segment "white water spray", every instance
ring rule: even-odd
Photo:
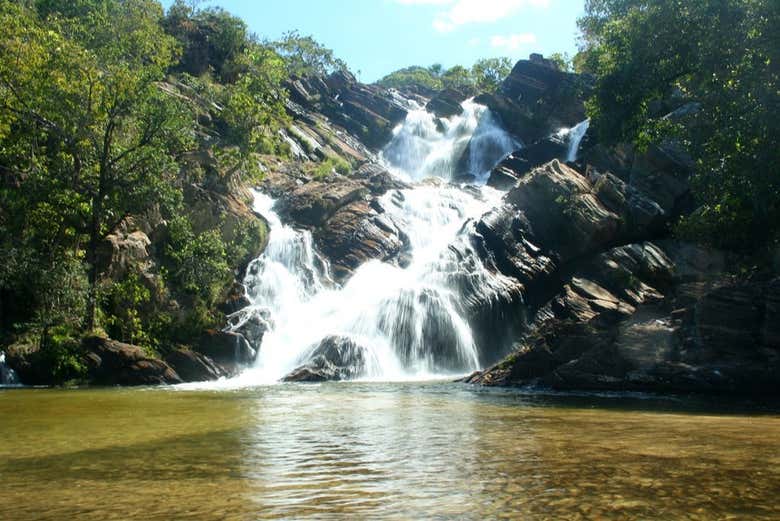
[[[342,288],[329,280],[327,264],[317,255],[310,232],[296,230],[283,224],[273,209],[273,199],[256,193],[255,209],[270,221],[270,241],[264,254],[250,265],[244,282],[251,305],[231,317],[230,329],[240,331],[253,321],[265,330],[255,366],[237,378],[242,384],[274,383],[307,361],[323,339],[334,337],[346,338],[359,347],[364,366],[356,376],[367,379],[406,380],[467,373],[479,368],[479,354],[461,302],[459,282],[467,278],[473,287],[491,288],[496,277],[477,261],[464,266],[449,247],[456,242],[469,249],[463,238],[464,222],[478,218],[500,202],[501,193],[488,187],[465,190],[440,180],[420,183],[410,189],[389,191],[379,203],[408,236],[411,262],[404,268],[374,260],[360,266]],[[495,124],[488,110],[468,100],[462,115],[437,123],[433,115],[419,109],[411,112],[381,156],[393,173],[412,182],[431,176],[451,180],[457,162],[471,141],[470,163],[478,168],[477,181],[484,181],[491,168],[517,145]]]
[[[572,162],[576,161],[581,143],[589,128],[590,124],[590,119],[586,119],[573,127],[569,129],[562,129],[556,134],[562,139],[566,138],[567,144],[567,155],[565,159],[568,162]]]
[[[499,126],[489,109],[468,99],[462,105],[464,110],[460,115],[449,118],[437,119],[435,115],[422,109],[410,111],[404,123],[394,130],[394,137],[384,150],[381,157],[392,173],[408,181],[416,181],[429,177],[437,177],[451,181],[456,173],[471,175],[477,184],[485,184],[492,168],[519,146],[504,129]],[[464,172],[456,172],[460,166]]]

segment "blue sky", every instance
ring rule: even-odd
[[[304,35],[311,35],[348,63],[363,82],[373,82],[388,73],[405,66],[440,63],[447,67],[457,64],[470,65],[481,57],[508,56],[514,60],[525,58],[532,52],[540,52],[546,55],[558,51],[573,54],[576,50],[576,19],[582,13],[584,0],[259,0],[251,1],[229,0],[214,0],[200,4],[220,6],[245,20],[252,31],[263,37],[274,39],[289,30],[296,29]],[[162,5],[169,6],[173,0],[163,0]]]

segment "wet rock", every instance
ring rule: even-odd
[[[324,224],[314,235],[319,249],[330,261],[334,276],[338,281],[345,280],[356,269],[368,260],[375,259],[387,262],[394,261],[408,245],[408,240],[401,230],[401,225],[393,220],[389,215],[379,213],[367,201],[358,201],[343,207]]]
[[[361,376],[365,373],[367,365],[366,350],[349,338],[337,336],[329,336],[322,340],[311,352],[307,357],[307,362],[287,375],[283,380],[287,382],[312,382],[333,381],[353,379]]]
[[[207,356],[222,368],[230,375],[236,375],[243,368],[253,363],[256,357],[256,351],[241,334],[232,332],[209,330],[202,336],[193,350]]]
[[[552,275],[557,268],[556,260],[532,242],[534,236],[529,222],[524,213],[511,204],[505,204],[492,210],[478,221],[475,226],[475,239],[480,245],[486,259],[502,273],[512,277],[524,286],[531,285],[537,280]]]
[[[499,163],[492,171],[487,184],[498,189],[508,189],[514,186],[518,180],[534,169],[555,159],[563,161],[568,151],[568,145],[562,139],[555,136],[551,136],[514,152]]]
[[[223,300],[218,307],[224,314],[229,315],[234,313],[248,306],[250,302],[245,293],[245,289],[243,285],[235,281],[228,291]]]
[[[232,331],[243,336],[256,351],[259,351],[264,336],[266,332],[272,329],[272,322],[271,313],[269,309],[246,308],[240,312],[228,318]]]
[[[227,372],[216,364],[208,357],[200,353],[187,349],[177,349],[168,354],[165,359],[166,363],[174,369],[184,382],[199,382],[216,380],[222,377],[228,376]]]
[[[98,337],[93,337],[83,340],[84,355],[90,379],[94,383],[100,385],[120,385],[127,386],[173,384],[181,383],[182,379],[168,364],[161,360],[149,357],[141,347],[136,346]]]
[[[398,190],[411,188],[409,184],[402,181],[388,172],[384,167],[374,162],[367,162],[360,166],[351,176],[352,179],[363,183],[373,196],[380,196],[391,190]]]
[[[438,118],[447,118],[461,114],[463,110],[461,104],[467,99],[471,97],[475,94],[474,90],[463,88],[464,89],[446,88],[434,96],[427,105],[426,109],[430,112],[434,113]]]
[[[347,179],[339,179],[338,182],[324,182],[314,181],[301,186],[286,196],[276,204],[279,212],[295,222],[305,226],[321,226],[341,208],[356,201],[365,199],[369,192],[363,184]]]

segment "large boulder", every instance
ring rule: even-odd
[[[305,363],[284,378],[285,382],[314,382],[347,380],[356,378],[364,375],[368,364],[366,349],[349,338],[337,336],[330,336],[325,338],[307,355]]]
[[[408,249],[408,239],[402,230],[402,226],[385,211],[380,199],[387,191],[408,188],[407,184],[398,180],[378,164],[369,162],[361,166],[349,177],[333,176],[327,180],[307,182],[282,197],[277,205],[279,212],[297,225],[313,229],[313,235],[319,251],[330,261],[335,279],[340,282],[346,280],[358,266],[369,260],[375,259],[387,262],[403,263],[403,253]]]
[[[620,216],[609,209],[599,200],[593,186],[584,176],[556,160],[535,170],[519,181],[518,185],[506,195],[505,200],[524,213],[539,245],[548,250],[558,253],[564,262],[583,254],[591,252],[615,239],[620,226]]]
[[[433,113],[440,118],[449,118],[461,114],[463,110],[461,104],[476,93],[471,89],[465,88],[460,89],[450,88],[446,88],[435,95],[429,102],[426,107],[428,111]]]
[[[227,372],[208,357],[200,353],[187,349],[177,349],[169,353],[165,358],[165,362],[174,369],[184,382],[200,382],[217,380],[222,377],[228,376]]]
[[[584,104],[592,87],[590,78],[561,71],[552,63],[536,55],[531,59],[518,61],[509,75],[504,81],[498,92],[480,95],[474,100],[489,107],[493,113],[497,115],[507,130],[527,145],[551,135],[561,128],[571,128],[586,118]]]
[[[775,316],[774,299],[778,279],[737,282],[712,272],[712,266],[721,264],[719,252],[710,251],[711,262],[703,262],[701,248],[681,243],[665,241],[660,243],[639,243],[618,247],[599,254],[583,264],[577,272],[565,279],[562,290],[538,313],[536,326],[523,339],[515,352],[502,362],[470,378],[471,382],[489,385],[540,385],[559,390],[584,389],[763,394],[780,394],[780,350],[775,337],[767,334],[767,315]]]
[[[395,221],[389,214],[378,212],[374,206],[365,201],[358,201],[343,207],[324,224],[314,235],[318,248],[330,261],[333,275],[338,280],[345,280],[356,269],[368,260],[376,259],[387,262],[394,261],[408,246],[408,239],[402,229],[402,224]]]
[[[292,101],[307,110],[319,112],[360,140],[365,145],[374,150],[378,150],[392,138],[392,129],[404,119],[407,113],[406,109],[392,93],[375,85],[365,85],[358,83],[352,75],[345,71],[338,71],[328,76],[310,76],[292,79],[287,86]]]
[[[93,337],[83,340],[84,356],[91,383],[102,385],[121,385],[126,386],[176,384],[183,382],[180,376],[164,361],[148,356],[141,347],[136,346],[98,337]]]
[[[305,184],[287,195],[277,203],[277,208],[281,214],[287,217],[300,225],[313,227],[320,226],[333,216],[340,208],[359,200],[365,200],[369,191],[363,184],[346,178],[340,178],[329,182],[313,181]]]
[[[210,358],[226,373],[231,376],[237,374],[244,368],[252,364],[256,357],[257,353],[244,336],[238,333],[223,331],[209,330],[204,333],[193,348],[193,350]]]

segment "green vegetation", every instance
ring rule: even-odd
[[[470,69],[457,65],[445,70],[440,64],[435,64],[428,67],[413,66],[398,70],[380,79],[377,84],[386,88],[394,88],[398,89],[420,87],[431,91],[435,91],[447,88],[466,88],[486,92],[494,92],[511,71],[512,63],[509,58],[504,57],[500,58],[488,58],[478,60]]]
[[[290,33],[281,42],[261,42],[250,36],[243,21],[218,8],[197,9],[193,3],[177,0],[166,14],[156,0],[0,0],[0,209],[0,342],[31,346],[59,382],[79,377],[84,368],[76,363],[80,336],[94,332],[160,352],[195,339],[204,328],[219,326],[223,318],[214,308],[233,280],[234,271],[244,265],[265,240],[265,224],[251,216],[200,222],[195,230],[188,187],[197,186],[225,194],[236,181],[260,177],[258,154],[286,155],[290,151],[277,132],[288,125],[285,82],[290,75],[346,68],[315,40]],[[154,235],[145,259],[113,259],[112,244],[139,227]],[[334,159],[326,168],[342,168]]]
[[[584,51],[576,59],[579,68],[597,75],[596,91],[588,106],[593,125],[601,142],[631,141],[643,146],[670,139],[687,149],[697,164],[693,183],[699,209],[681,222],[678,230],[682,235],[726,248],[758,252],[777,245],[780,229],[780,178],[777,171],[780,160],[780,124],[777,118],[780,94],[780,3],[775,0],[588,0],[580,26],[583,32]],[[671,119],[663,116],[686,104],[690,110]]]

